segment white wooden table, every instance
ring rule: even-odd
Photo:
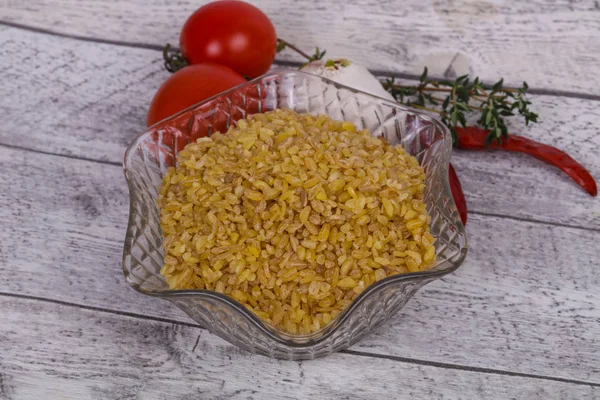
[[[347,351],[307,363],[276,361],[242,351],[202,329],[171,304],[142,296],[127,286],[121,272],[121,255],[128,208],[128,194],[120,162],[127,143],[145,128],[145,112],[155,90],[168,75],[162,68],[160,48],[167,42],[176,43],[182,22],[203,1],[133,0],[0,0],[0,399],[398,399],[402,398],[527,399],[600,399],[600,205],[558,171],[526,156],[457,152],[453,158],[465,190],[470,210],[468,229],[471,249],[467,261],[457,272],[425,287],[385,326]],[[470,72],[490,81],[503,77],[508,84],[529,83],[535,108],[543,121],[526,130],[518,121],[510,129],[567,150],[600,179],[600,7],[597,1],[486,1],[263,0],[255,2],[272,18],[280,36],[309,50],[318,45],[332,55],[346,56],[378,72],[411,78],[427,64],[436,76]],[[299,63],[292,52],[279,55],[278,62]]]

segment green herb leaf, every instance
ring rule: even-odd
[[[468,79],[469,75],[467,74],[460,76],[456,79],[455,83],[457,84],[461,84],[466,82]]]
[[[503,86],[503,78],[498,81],[498,82],[493,85],[492,90],[494,92],[498,92],[502,90]]]
[[[446,110],[449,104],[450,98],[450,96],[447,96],[443,102],[442,105],[442,109],[445,110]]]
[[[424,93],[425,100],[426,98],[430,103],[434,105],[438,105],[439,103],[436,99],[435,100],[431,94]]]
[[[487,108],[484,110],[485,114],[485,119],[484,126],[489,126],[490,123],[493,116],[493,113],[489,111],[491,110],[488,108]]]
[[[455,106],[462,110],[467,112],[471,111],[467,103],[458,102]]]
[[[456,130],[455,127],[451,126],[450,129],[451,134],[452,136],[453,144],[457,144],[458,134]],[[447,126],[447,123],[446,124]]]
[[[420,79],[419,77],[420,82],[425,82],[425,81],[427,78],[428,72],[428,68],[426,67],[425,66],[423,72],[420,77]]]
[[[465,127],[466,127],[466,119],[464,114],[463,113],[459,113],[458,115],[458,119],[462,126]]]
[[[278,53],[282,51],[287,47],[286,43],[278,39],[277,41],[277,45],[276,52]]]
[[[314,54],[310,57],[309,56],[309,61],[321,60],[325,55],[326,54],[326,50],[325,50],[321,52],[319,48],[317,47]]]
[[[470,98],[470,94],[468,89],[466,87],[462,86],[461,86],[456,89],[456,94],[459,100],[464,102],[468,102]]]

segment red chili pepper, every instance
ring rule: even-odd
[[[466,225],[467,219],[467,206],[461,183],[452,164],[449,164],[449,181],[453,198],[458,210],[463,225]]]
[[[580,186],[592,196],[597,196],[597,186],[595,180],[587,170],[580,164],[566,153],[552,146],[540,143],[524,137],[512,134],[502,140],[502,145],[494,141],[486,146],[486,141],[489,131],[476,127],[457,127],[457,144],[459,149],[476,150],[496,149],[523,153],[527,154],[556,167],[562,170]]]

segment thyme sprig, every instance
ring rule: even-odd
[[[428,77],[428,70],[426,66],[419,79],[419,85],[404,85],[396,84],[394,78],[389,78],[382,82],[385,89],[400,103],[416,108],[439,114],[441,119],[450,129],[455,140],[456,138],[456,128],[460,125],[466,127],[467,114],[477,111],[481,113],[476,123],[490,132],[487,138],[488,143],[495,140],[501,143],[503,138],[508,137],[508,130],[504,118],[518,114],[524,117],[526,125],[538,121],[538,115],[530,110],[531,103],[526,97],[528,86],[526,82],[519,88],[505,88],[502,79],[492,85],[485,84],[477,77],[471,81],[468,75],[459,76],[455,81],[439,80],[433,80]],[[440,97],[439,93],[443,93],[446,97]]]

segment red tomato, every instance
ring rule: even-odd
[[[206,63],[187,66],[173,74],[162,84],[151,102],[147,118],[147,125],[149,126],[193,105],[203,100],[246,82],[243,77],[228,67],[221,65]]]
[[[276,54],[277,42],[276,32],[273,25],[266,15],[256,7],[241,1],[233,0],[221,0],[206,5],[200,8],[191,15],[184,25],[180,37],[180,47],[183,54],[191,64],[206,62],[212,62],[228,66],[243,76],[254,78],[263,74],[268,71]]]

